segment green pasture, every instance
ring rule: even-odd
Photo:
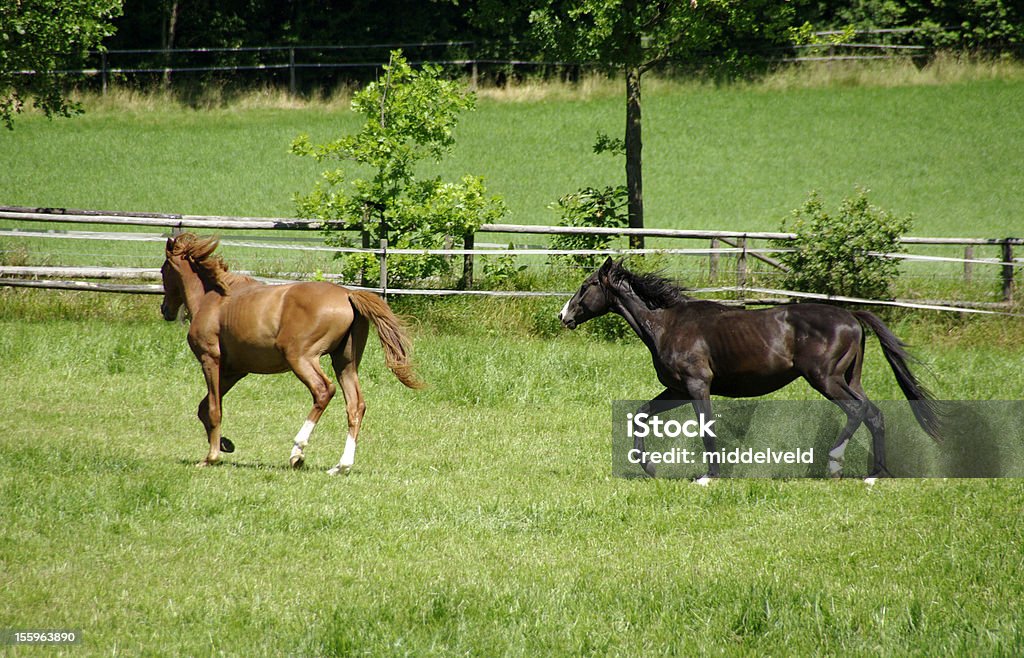
[[[424,391],[405,390],[386,369],[373,334],[360,374],[368,408],[354,470],[346,479],[326,476],[344,448],[345,416],[340,394],[318,424],[302,471],[287,469],[291,442],[310,407],[308,392],[292,375],[251,376],[226,397],[224,431],[239,449],[216,468],[194,469],[206,449],[195,409],[205,391],[201,373],[185,342],[186,326],[159,320],[159,297],[0,289],[0,504],[0,629],[78,628],[85,639],[67,655],[523,655],[1024,655],[1023,484],[1017,480],[882,480],[872,488],[857,480],[721,480],[706,489],[681,480],[631,480],[611,477],[611,402],[659,394],[649,354],[617,318],[599,319],[568,333],[556,320],[562,299],[390,298],[409,319]],[[860,184],[886,209],[915,215],[917,235],[997,237],[1024,234],[1019,154],[1024,151],[1024,78],[1019,73],[938,83],[852,84],[846,78],[716,86],[650,81],[645,94],[645,194],[649,226],[770,231],[815,188],[834,204]],[[88,99],[86,116],[56,123],[28,115],[0,137],[0,204],[257,216],[292,216],[291,194],[310,187],[320,166],[287,154],[292,137],[308,131],[316,142],[357,128],[343,103],[235,104],[199,110],[138,97],[128,102]],[[443,177],[480,173],[510,204],[509,222],[553,224],[547,204],[578,186],[618,182],[622,163],[589,153],[596,131],[619,134],[624,114],[617,86],[485,95],[460,127],[455,154],[437,169]],[[885,320],[922,360],[914,369],[941,399],[1024,400],[1024,325],[1019,318],[888,311]],[[0,239],[0,262],[19,264],[159,266],[162,244]],[[235,268],[309,273],[332,267],[326,256],[288,256],[226,245],[223,255]],[[902,399],[874,338],[869,338],[863,385],[873,399]],[[551,269],[529,272],[551,289],[576,287],[584,272]],[[952,286],[909,276],[899,294],[929,295]],[[779,399],[818,399],[799,381],[774,395]],[[994,293],[997,273],[977,266],[975,286]],[[0,647],[0,655],[36,655],[35,648]],[[704,284],[702,260],[688,284]]]
[[[1020,109],[1024,101],[1024,77],[1011,76],[941,85],[772,87],[753,85],[712,86],[650,83],[644,102],[644,190],[648,224],[653,227],[771,230],[815,188],[834,203],[859,185],[872,190],[871,199],[887,209],[916,215],[915,234],[945,236],[1002,237],[1024,228],[1020,212],[1024,199],[1018,164],[1024,141]],[[312,160],[287,154],[292,138],[305,131],[317,143],[357,130],[357,118],[342,103],[299,105],[295,108],[232,106],[207,110],[188,109],[174,103],[127,103],[127,107],[86,99],[87,114],[74,120],[50,121],[27,114],[13,132],[0,133],[0,202],[7,204],[250,216],[293,216],[292,193],[309,190],[320,169]],[[596,133],[621,134],[625,105],[615,85],[607,83],[596,93],[575,97],[566,94],[499,100],[484,96],[477,110],[464,116],[453,155],[436,170],[449,179],[468,173],[484,175],[491,191],[507,198],[510,223],[552,223],[558,218],[546,206],[579,186],[612,184],[622,178],[622,162],[590,152]]]
[[[8,291],[0,292],[0,351],[3,355],[0,486],[6,528],[0,539],[0,628],[51,627],[81,629],[84,644],[66,650],[71,655],[808,655],[1018,655],[1024,649],[1021,545],[1024,486],[1015,480],[826,481],[725,480],[705,489],[684,481],[621,480],[610,476],[610,401],[658,393],[646,350],[635,341],[607,342],[585,332],[540,332],[560,303],[437,301],[431,313],[418,302],[397,306],[425,318],[414,327],[418,369],[430,388],[417,392],[403,388],[385,369],[374,337],[360,374],[369,407],[355,468],[348,478],[332,479],[323,472],[339,458],[346,426],[339,397],[313,434],[305,471],[286,468],[290,444],[310,405],[305,389],[290,375],[249,377],[226,398],[225,432],[239,447],[219,468],[195,469],[205,438],[193,411],[203,392],[202,376],[184,341],[185,326],[156,320],[158,298]],[[929,366],[920,372],[941,396],[1019,398],[1024,392],[1020,331],[994,320],[930,326],[895,320],[894,326]],[[900,397],[893,378],[874,343],[869,348],[864,386],[879,400]],[[785,390],[784,397],[805,398],[814,394],[800,384]]]

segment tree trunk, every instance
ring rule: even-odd
[[[628,196],[628,224],[630,228],[644,228],[642,177],[642,141],[641,118],[641,69],[637,67],[628,67],[626,71],[626,91],[627,89],[625,142],[626,162],[626,181]],[[644,236],[634,235],[630,237],[630,248],[641,250],[644,246]]]
[[[179,4],[177,0],[173,0],[170,5],[166,32],[164,36],[164,60],[165,66],[163,76],[163,85],[165,89],[169,89],[171,82],[171,51],[174,47]]]

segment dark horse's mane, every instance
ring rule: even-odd
[[[615,263],[613,273],[614,277],[626,282],[649,309],[669,308],[683,303],[696,302],[694,298],[687,296],[681,287],[668,278],[655,273],[646,273],[642,274],[630,272],[619,263]]]

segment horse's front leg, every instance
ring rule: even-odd
[[[687,381],[687,390],[692,402],[692,406],[701,424],[712,417],[712,407],[710,397],[710,385],[706,380],[693,378]],[[703,459],[708,467],[707,473],[695,481],[698,485],[707,486],[712,479],[718,477],[720,471],[715,442],[714,434],[701,432],[701,436],[704,447],[704,454]]]
[[[683,402],[681,393],[672,389],[669,388],[639,408],[635,415],[666,412],[678,406]],[[647,460],[644,437],[637,433],[634,437],[634,444],[633,449],[639,457],[641,467],[648,476],[655,477],[655,465]]]
[[[220,385],[220,367],[219,358],[212,355],[202,355],[200,359],[207,386],[207,395],[199,409],[199,417],[206,430],[209,444],[207,457],[198,463],[196,467],[203,467],[218,463],[220,456],[221,439],[222,395]]]
[[[223,399],[233,386],[246,375],[243,373],[226,373],[220,368],[219,387],[218,394],[221,401],[221,415],[223,412]],[[205,430],[209,433],[212,426],[209,413],[209,395],[202,398],[199,405],[197,416],[203,424]],[[234,445],[226,436],[220,435],[220,451],[224,453],[229,453],[234,452]]]

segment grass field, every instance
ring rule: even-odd
[[[610,402],[660,393],[646,349],[609,320],[564,332],[555,317],[564,300],[396,299],[396,308],[411,317],[423,392],[404,389],[385,368],[374,337],[359,375],[369,404],[354,471],[347,479],[326,476],[343,448],[344,410],[339,396],[316,428],[302,472],[286,468],[291,442],[309,408],[308,392],[292,375],[249,377],[226,397],[224,431],[239,448],[220,468],[195,469],[206,439],[194,412],[205,386],[180,324],[158,320],[159,298],[0,289],[0,497],[5,524],[0,543],[0,629],[67,628],[83,631],[83,644],[64,649],[67,655],[865,655],[1024,655],[1024,483],[1013,479],[841,481],[722,480],[705,489],[681,480],[631,480],[611,477]],[[860,183],[885,207],[918,215],[917,234],[997,236],[1024,232],[1019,164],[1024,77],[1014,74],[935,81],[913,79],[893,85],[844,77],[729,86],[649,84],[645,107],[647,218],[656,227],[771,229],[815,187],[836,201]],[[289,216],[289,196],[312,182],[317,166],[285,154],[291,138],[305,130],[321,140],[356,127],[342,103],[241,105],[198,111],[146,99],[98,104],[83,118],[52,123],[28,116],[0,139],[0,203],[153,211]],[[479,111],[467,117],[445,174],[480,173],[509,200],[515,222],[551,223],[546,204],[578,185],[615,181],[619,164],[589,155],[595,131],[617,132],[622,112],[616,87],[524,91],[520,97],[482,98]],[[917,370],[940,398],[1024,400],[1024,327],[1019,318],[890,313],[886,320],[925,363]],[[115,250],[97,244],[23,253],[1,244],[7,259],[158,265],[159,244]],[[874,399],[901,399],[894,377],[871,338],[863,383]],[[813,400],[818,395],[799,381],[774,397]],[[0,647],[3,655],[36,655],[35,649]]]
[[[927,84],[844,86],[841,81],[800,88],[759,85],[710,86],[649,83],[644,105],[644,187],[648,226],[660,227],[771,230],[815,188],[835,204],[858,185],[871,189],[874,203],[918,217],[913,232],[924,235],[1002,237],[1024,227],[1020,212],[1024,199],[1017,163],[1024,144],[1020,108],[1024,101],[1024,74],[991,79],[978,77],[943,85]],[[317,164],[287,154],[290,141],[302,131],[323,142],[358,128],[356,117],[340,103],[290,107],[236,105],[198,112],[172,103],[128,101],[123,105],[86,100],[93,111],[68,122],[24,116],[13,133],[0,133],[0,201],[10,204],[229,215],[293,216],[292,193],[309,190],[319,171]],[[625,114],[617,85],[607,83],[580,97],[562,94],[480,99],[479,110],[464,116],[453,155],[437,169],[448,179],[468,172],[484,175],[491,190],[507,198],[511,223],[552,223],[558,218],[546,206],[579,186],[611,184],[622,178],[622,163],[590,152],[597,131],[619,135]]]
[[[647,353],[637,342],[610,343],[569,331],[542,340],[523,328],[524,318],[558,309],[494,303],[487,309],[454,301],[433,315],[447,323],[474,312],[487,319],[464,332],[423,322],[416,331],[418,369],[431,386],[420,393],[404,389],[383,367],[379,347],[372,343],[361,372],[369,409],[354,473],[345,480],[324,475],[341,453],[345,414],[336,402],[317,428],[301,473],[286,469],[290,441],[310,405],[304,388],[289,375],[248,378],[226,400],[225,432],[239,448],[220,468],[197,470],[192,465],[204,453],[202,429],[193,413],[204,386],[179,324],[155,321],[157,299],[120,298],[106,306],[80,293],[61,294],[63,310],[40,294],[4,292],[0,300],[0,350],[4,355],[0,488],[7,521],[0,545],[4,597],[0,598],[0,627],[63,627],[81,629],[85,642],[67,652],[76,655],[477,655],[802,654],[881,655],[931,654],[1018,655],[1022,649],[1024,486],[1017,480],[884,481],[871,489],[859,481],[721,481],[706,490],[684,481],[623,480],[610,477],[609,401],[657,393]],[[936,372],[936,389],[980,397],[994,391],[1024,391],[1021,342],[997,322],[935,330],[908,323],[895,325]],[[893,378],[872,344],[864,384],[878,398],[898,398]],[[798,398],[813,395],[798,385],[784,395]],[[520,328],[502,332],[501,324],[520,316]]]

